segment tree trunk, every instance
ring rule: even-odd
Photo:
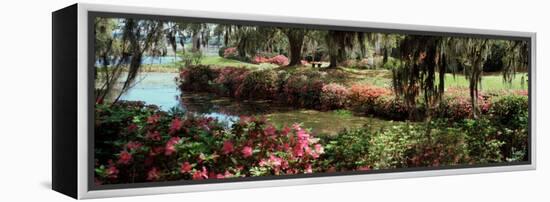
[[[199,50],[200,50],[200,32],[197,31],[193,33],[192,38],[192,51],[195,52]]]
[[[337,67],[338,60],[337,62],[337,60],[338,56],[336,54],[332,54],[328,56],[330,57],[330,63],[328,67],[329,68],[333,68]]]
[[[289,41],[290,55],[290,61],[288,65],[289,66],[294,66],[300,64],[301,64],[301,55],[304,38],[305,34],[305,30],[299,29],[288,29],[286,33],[287,36]]]

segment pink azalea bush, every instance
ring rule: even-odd
[[[330,83],[330,84],[325,85],[322,87],[321,98],[320,96],[320,101],[322,108],[328,110],[345,108],[347,105],[348,100],[349,92],[348,88],[339,84],[334,83]]]
[[[319,107],[321,93],[324,83],[318,76],[312,75],[299,74],[295,75],[291,75],[286,81],[283,87],[282,91],[286,102],[298,106],[311,108],[315,108]]]
[[[164,112],[155,107],[144,106],[140,103],[121,103],[111,107],[102,105],[98,105],[96,112],[96,135],[100,144],[96,145],[95,162],[95,180],[96,184],[108,184],[176,180],[197,180],[272,175],[281,175],[307,173],[316,172],[315,161],[319,160],[324,152],[323,146],[319,143],[319,139],[298,124],[287,127],[278,128],[262,119],[251,117],[241,117],[239,122],[233,125],[230,131],[224,130],[213,118],[195,117],[182,117]],[[131,123],[139,124],[136,129],[128,130]],[[151,138],[145,134],[159,134],[160,138]],[[122,118],[122,120],[113,120],[112,116]]]
[[[375,112],[374,108],[378,105],[385,105],[388,104],[382,101],[379,101],[379,98],[391,96],[391,92],[389,89],[375,86],[367,84],[361,84],[357,83],[352,85],[349,90],[349,99],[352,107],[360,111],[367,113],[373,113]]]
[[[226,58],[234,58],[238,57],[238,52],[236,47],[229,47],[224,50],[223,57]]]
[[[277,83],[278,76],[276,72],[272,70],[260,70],[258,71],[254,71],[246,75],[242,83],[238,88],[235,94],[235,98],[252,99],[274,99],[277,95],[279,89]]]
[[[468,89],[454,88],[450,88],[446,90],[445,98],[440,105],[436,110],[436,116],[441,117],[450,118],[448,119],[458,120],[467,118],[471,118],[473,109],[471,102]],[[477,105],[481,113],[484,114],[488,113],[490,108],[492,104],[491,97],[482,92],[480,92],[477,98]]]
[[[219,95],[225,96],[236,97],[241,88],[246,77],[250,74],[249,70],[245,68],[229,67],[221,68],[218,75],[213,81],[214,87],[216,89],[216,93],[221,94]],[[186,83],[181,85],[187,85]]]
[[[276,56],[275,56],[269,59],[269,63],[275,64],[280,66],[284,66],[289,64],[289,60],[286,56],[282,55],[278,55]]]
[[[251,61],[253,64],[268,63],[275,64],[281,66],[288,65],[289,61],[289,60],[286,56],[282,55],[278,55],[271,57],[269,57],[261,55],[257,55],[253,57]]]
[[[219,68],[213,68],[206,66],[192,66],[182,70],[177,81],[182,90],[215,92],[219,95],[240,99],[257,100],[267,99],[280,101],[295,106],[308,108],[329,110],[338,109],[347,109],[362,113],[375,115],[379,117],[394,120],[404,120],[409,118],[409,110],[402,98],[396,97],[390,89],[367,84],[358,83],[347,86],[335,83],[328,83],[324,75],[318,71],[309,71],[289,73],[285,71],[263,70],[251,70],[244,68],[229,67]],[[434,117],[445,118],[456,120],[471,118],[472,108],[470,101],[468,89],[450,88],[445,91],[442,103],[432,108],[431,112]],[[524,90],[516,90],[511,92],[501,93],[490,93],[480,92],[478,99],[478,104],[481,114],[487,114],[492,106],[492,98],[496,96],[511,95],[525,96],[528,92]],[[415,109],[417,114],[426,114],[427,110],[422,99],[418,99]],[[327,70],[331,75],[331,79],[343,73],[338,70]],[[156,134],[152,133],[152,138],[158,138]]]
[[[270,62],[270,59],[266,57],[260,56],[254,56],[254,57],[251,61],[253,64],[268,63]]]

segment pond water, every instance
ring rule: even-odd
[[[158,56],[160,57],[144,56],[142,58],[142,64],[172,64],[177,61],[181,61],[181,58],[177,57],[175,57],[172,55],[170,56]],[[102,61],[101,60],[97,60],[96,63],[97,66],[101,66],[102,65]],[[114,63],[116,62],[111,62]]]
[[[229,98],[217,96],[209,93],[200,93],[180,92],[175,82],[176,73],[155,73],[142,73],[138,83],[126,93],[122,95],[121,100],[138,100],[146,102],[148,104],[154,104],[159,106],[164,110],[168,110],[173,107],[177,107],[191,113],[215,118],[224,123],[228,127],[238,120],[241,115],[250,116],[264,116],[272,123],[278,126],[291,125],[295,123],[302,123],[304,127],[311,128],[313,133],[318,134],[334,134],[345,128],[355,128],[368,124],[378,128],[377,126],[393,125],[399,123],[390,121],[344,113],[337,111],[321,111],[295,108],[283,105],[269,100],[261,101],[239,101]]]

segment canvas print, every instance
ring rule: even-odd
[[[123,184],[163,182],[224,182],[236,179],[276,179],[291,176],[316,176],[320,174],[356,174],[413,169],[456,168],[524,163],[529,161],[529,39],[488,36],[441,34],[386,30],[374,32],[363,29],[352,30],[336,27],[291,26],[263,23],[252,23],[178,18],[173,20],[113,16],[93,18],[93,93],[95,104],[93,108],[93,180],[96,186]]]

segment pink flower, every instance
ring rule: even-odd
[[[166,144],[165,151],[165,155],[168,156],[175,152],[176,152],[175,146],[173,146],[179,143],[180,139],[179,137],[171,137]]]
[[[172,120],[170,129],[170,133],[173,133],[177,131],[181,128],[182,124],[182,121],[178,118],[176,118]]]
[[[147,119],[147,123],[150,124],[154,124],[158,122],[160,118],[160,115],[156,114],[153,115],[148,117]]]
[[[156,147],[155,147],[151,149],[149,155],[151,156],[155,156],[163,152],[164,151],[164,147],[160,146]]]
[[[280,167],[282,163],[282,159],[273,155],[271,155],[269,160],[272,166],[279,167]]]
[[[233,143],[230,141],[225,141],[223,144],[223,152],[224,154],[228,154],[232,152],[233,152]]]
[[[118,177],[117,174],[118,176],[119,170],[113,165],[111,165],[111,167],[110,165],[106,171],[108,178],[110,178],[114,179]]]
[[[127,151],[123,151],[119,154],[119,158],[118,163],[121,164],[129,164],[129,163],[132,159],[132,155],[128,152]]]
[[[208,179],[208,172],[204,166],[203,166],[201,171],[198,170],[194,172],[193,177],[192,175],[193,180],[199,180]]]
[[[282,129],[281,134],[286,136],[291,130],[289,127],[286,126]]]
[[[264,133],[267,135],[271,136],[275,135],[276,130],[274,126],[270,125],[264,129]]]
[[[311,164],[307,164],[305,169],[305,173],[312,173],[313,171],[312,172],[312,168]]]
[[[126,148],[130,150],[134,150],[139,148],[143,145],[140,142],[136,141],[129,141],[126,146]]]
[[[233,173],[232,175],[229,171],[226,170],[224,174],[224,178],[228,178],[233,177]]]
[[[183,173],[187,173],[191,171],[192,169],[192,167],[190,163],[188,162],[184,162],[181,166],[180,172]]]
[[[252,156],[253,151],[252,147],[248,146],[244,146],[246,147],[243,147],[242,151],[241,151],[243,155],[243,157],[247,158],[248,157]]]
[[[146,138],[150,139],[154,141],[160,141],[161,139],[160,133],[157,131],[152,132],[152,134],[149,130],[146,135]]]
[[[303,156],[304,152],[303,147],[300,145],[298,144],[294,146],[293,149],[293,154],[295,157],[299,157]]]
[[[160,178],[159,171],[156,167],[153,167],[148,173],[148,175],[147,180],[151,181],[158,180]]]

